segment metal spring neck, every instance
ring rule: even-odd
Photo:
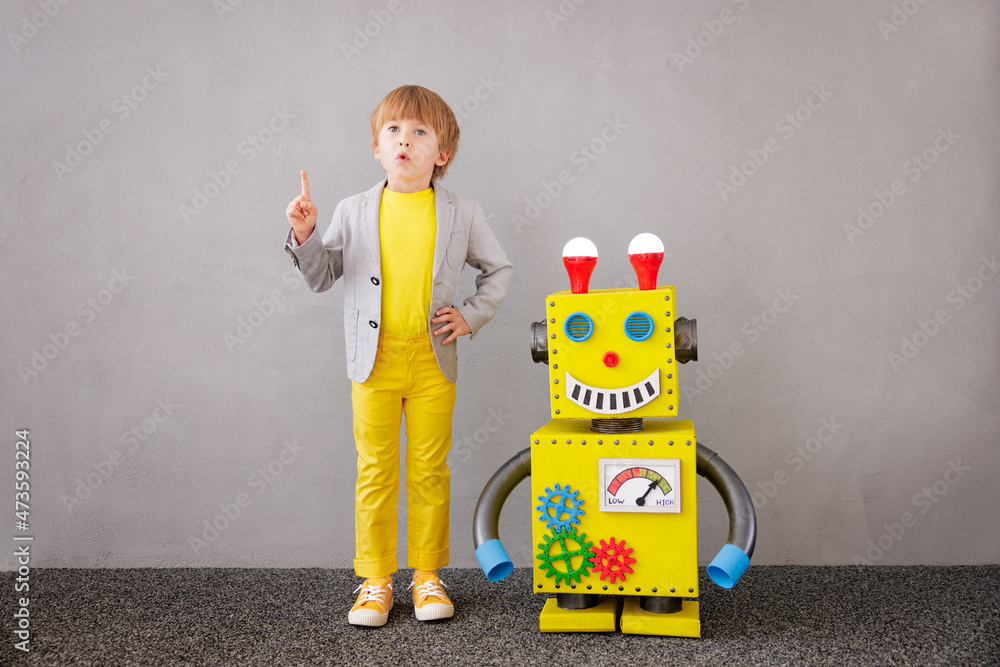
[[[643,418],[605,418],[603,419],[592,419],[591,431],[599,433],[631,433],[643,431]]]

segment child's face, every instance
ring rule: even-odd
[[[374,147],[374,156],[382,165],[389,180],[387,187],[391,190],[403,192],[416,192],[429,187],[435,165],[445,165],[450,156],[440,150],[436,133],[432,126],[416,119],[392,120],[386,122],[380,130],[377,143]]]

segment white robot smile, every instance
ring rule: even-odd
[[[659,369],[657,368],[646,378],[626,387],[614,388],[602,388],[590,386],[579,381],[567,371],[565,375],[565,389],[570,400],[588,410],[604,414],[622,414],[637,409],[647,402],[656,398],[660,394]]]

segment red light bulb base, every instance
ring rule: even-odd
[[[640,290],[648,290],[655,289],[657,280],[658,272],[662,262],[664,254],[663,252],[653,253],[632,254],[628,257],[636,273]]]
[[[566,243],[562,251],[563,263],[569,275],[573,294],[583,294],[588,292],[590,278],[598,258],[598,251],[596,245],[590,240],[584,237],[575,237]]]
[[[570,278],[571,286],[571,290],[573,294],[580,294],[587,293],[589,288],[589,281],[597,261],[597,256],[593,257],[563,257],[564,266]]]

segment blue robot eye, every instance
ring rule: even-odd
[[[652,335],[654,326],[652,317],[643,311],[636,311],[631,313],[625,318],[624,325],[624,331],[629,338],[634,341],[643,341],[647,339]]]
[[[575,342],[581,342],[586,340],[593,334],[594,326],[592,319],[584,313],[580,312],[576,312],[569,315],[566,319],[564,325],[564,331],[568,338]]]

